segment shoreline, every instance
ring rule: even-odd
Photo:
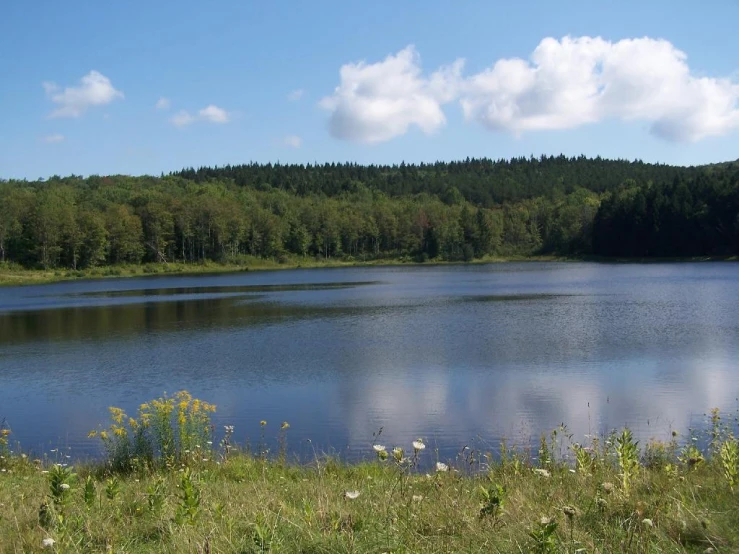
[[[463,450],[455,459],[441,459],[419,439],[401,449],[377,445],[368,448],[368,459],[352,464],[318,453],[310,463],[289,462],[283,450],[287,441],[283,424],[280,450],[249,452],[231,446],[230,435],[217,446],[192,445],[193,450],[176,450],[170,459],[140,460],[130,450],[114,448],[119,439],[108,439],[109,460],[78,464],[59,453],[34,459],[20,451],[10,452],[6,434],[0,444],[0,550],[31,553],[47,547],[53,552],[362,552],[639,552],[734,552],[739,544],[739,459],[739,443],[715,414],[712,441],[703,451],[691,443],[651,441],[641,448],[626,429],[581,445],[562,435],[543,440],[537,455],[501,444],[499,454]],[[121,457],[125,464],[116,470],[115,461]]]
[[[541,256],[499,256],[467,261],[433,261],[419,262],[408,259],[392,258],[361,261],[353,260],[317,260],[313,258],[299,259],[292,258],[282,263],[274,260],[254,258],[247,263],[234,264],[210,262],[205,264],[163,263],[96,267],[84,270],[60,269],[29,269],[13,264],[0,264],[0,287],[27,286],[73,281],[174,275],[191,276],[210,274],[219,274],[307,269],[324,269],[354,267],[394,267],[453,266],[507,263],[538,262],[628,264],[739,262],[739,256],[709,256],[681,258],[611,258],[592,256],[573,257],[550,255]]]

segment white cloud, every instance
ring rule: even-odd
[[[64,135],[60,134],[54,134],[43,137],[41,140],[46,143],[58,143],[64,141],[65,139]]]
[[[305,91],[302,89],[295,89],[288,94],[287,97],[289,101],[296,101],[300,100],[303,96]]]
[[[165,97],[160,97],[157,102],[155,106],[156,110],[167,110],[170,108],[171,104],[170,99],[169,99]]]
[[[192,123],[197,119],[185,110],[181,110],[174,115],[170,118],[170,122],[174,125],[178,127],[183,127]]]
[[[224,123],[228,123],[230,119],[230,114],[225,110],[214,105],[209,105],[199,111],[199,117],[204,120],[209,122],[222,124]]]
[[[730,78],[697,77],[689,68],[686,55],[667,41],[648,38],[627,39],[611,42],[598,37],[566,37],[560,40],[549,38],[542,40],[528,60],[517,58],[501,59],[482,72],[463,78],[461,60],[426,77],[421,72],[418,55],[412,45],[376,64],[347,64],[340,69],[341,82],[332,95],[321,100],[321,106],[330,111],[329,129],[335,137],[370,143],[385,141],[406,133],[413,124],[429,134],[441,127],[446,120],[441,105],[458,99],[467,120],[479,122],[488,129],[519,134],[529,131],[566,129],[610,119],[648,122],[653,134],[671,141],[693,141],[739,129],[739,84]]]
[[[302,138],[298,136],[294,135],[287,135],[283,141],[284,145],[294,148],[300,148],[302,145]]]
[[[198,121],[203,121],[221,124],[228,123],[231,119],[231,114],[225,110],[214,105],[209,105],[198,111],[198,115],[194,115],[185,110],[181,110],[170,118],[170,122],[177,127],[184,127]]]
[[[46,93],[52,102],[59,105],[50,115],[50,117],[79,117],[90,107],[105,105],[119,98],[124,98],[123,92],[115,89],[109,79],[100,73],[92,70],[80,80],[80,85],[76,87],[67,87],[62,90],[56,83],[50,82],[41,83]]]
[[[442,103],[451,101],[455,96],[463,62],[459,60],[451,66],[442,68],[428,78],[423,78],[420,63],[420,57],[413,46],[409,46],[396,54],[388,56],[384,61],[372,64],[362,62],[345,64],[340,70],[341,82],[332,95],[321,100],[320,106],[331,112],[329,123],[330,132],[338,138],[367,143],[383,142],[406,133],[411,126],[418,126],[425,134],[433,133],[445,124],[446,119],[441,107]]]
[[[640,120],[651,123],[651,132],[664,139],[678,141],[695,141],[708,136],[723,134],[739,126],[739,85],[728,80],[693,76],[687,64],[687,56],[667,41],[648,38],[626,39],[614,43],[598,38],[583,37],[575,38],[566,37],[559,41],[551,38],[544,39],[533,52],[530,62],[519,59],[501,59],[491,68],[468,79],[461,101],[465,116],[495,130],[505,130],[517,133],[533,130],[570,128],[607,119]]]

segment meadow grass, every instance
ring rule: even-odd
[[[419,263],[410,258],[350,259],[327,259],[307,257],[286,257],[278,260],[247,256],[239,258],[238,262],[170,263],[131,264],[95,267],[81,270],[75,270],[62,268],[52,269],[29,269],[17,264],[0,263],[0,286],[32,285],[74,280],[89,279],[135,277],[174,274],[191,275],[214,273],[232,273],[250,271],[263,271],[308,268],[362,267],[377,266],[416,265],[455,265],[465,263],[475,264],[520,261],[571,261],[571,259],[552,256],[522,256],[488,257],[470,262],[451,262],[435,261]]]
[[[294,552],[537,552],[544,553],[739,552],[739,442],[714,410],[703,451],[695,440],[650,443],[642,450],[626,429],[580,446],[562,431],[543,438],[536,456],[504,446],[495,454],[462,450],[457,459],[443,462],[419,439],[406,447],[369,446],[366,461],[350,463],[318,455],[310,464],[286,461],[288,423],[279,428],[279,453],[241,451],[233,442],[233,427],[227,426],[220,442],[214,445],[209,416],[216,408],[183,392],[143,404],[134,418],[112,407],[110,425],[90,432],[104,442],[106,459],[74,467],[68,459],[40,460],[10,449],[10,429],[0,431],[0,552],[186,552],[209,553]]]
[[[96,267],[76,270],[66,268],[46,269],[30,269],[14,263],[0,263],[0,286],[36,285],[64,281],[87,279],[138,277],[149,275],[168,275],[173,274],[192,275],[214,273],[233,273],[249,271],[263,271],[308,268],[366,267],[375,266],[422,265],[426,266],[443,265],[463,265],[514,262],[580,262],[584,261],[614,263],[670,263],[724,261],[734,262],[739,261],[737,256],[674,258],[609,258],[593,256],[521,255],[491,256],[464,262],[436,260],[420,262],[410,257],[366,259],[344,258],[327,259],[310,257],[289,256],[279,259],[268,259],[242,255],[237,261],[219,263],[210,261],[199,263],[166,263],[128,264]]]

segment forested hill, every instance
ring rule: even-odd
[[[159,262],[197,263],[210,260],[244,264],[255,257],[285,260],[306,257],[358,260],[384,259],[467,260],[492,256],[548,254],[622,256],[722,256],[739,254],[739,162],[687,168],[632,162],[559,156],[495,161],[481,159],[447,163],[389,166],[332,165],[249,165],[188,169],[159,177],[104,176],[52,178],[38,181],[0,180],[0,262],[48,268]]]
[[[431,164],[406,164],[387,166],[349,164],[299,165],[249,164],[210,168],[187,169],[171,174],[198,182],[217,180],[228,180],[239,186],[280,189],[302,196],[317,194],[335,196],[356,190],[359,185],[382,192],[393,197],[425,193],[442,197],[458,192],[471,203],[484,207],[541,196],[548,198],[571,193],[578,187],[599,193],[616,188],[629,179],[641,183],[669,184],[677,175],[687,179],[696,174],[698,169],[619,160],[591,159],[583,156],[576,158],[542,156],[538,158],[515,158],[510,160],[472,159],[456,162],[439,162]]]

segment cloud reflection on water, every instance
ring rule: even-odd
[[[739,266],[707,264],[620,266],[592,264],[510,264],[453,268],[380,268],[216,277],[159,279],[157,289],[146,288],[147,280],[130,280],[131,291],[116,281],[109,292],[100,282],[71,287],[84,304],[58,307],[58,297],[51,295],[49,308],[19,309],[25,300],[0,289],[0,306],[13,304],[17,308],[0,316],[0,417],[8,416],[23,444],[72,445],[77,449],[89,448],[85,433],[105,418],[110,403],[132,408],[153,396],[185,388],[218,405],[216,424],[235,424],[238,439],[259,440],[259,420],[267,418],[273,435],[282,419],[291,421],[290,440],[296,452],[305,451],[308,438],[317,449],[369,454],[373,433],[383,426],[383,443],[407,445],[420,435],[447,457],[477,438],[494,451],[501,435],[521,444],[564,422],[577,440],[629,424],[639,439],[668,436],[671,428],[683,432],[713,406],[736,410],[739,391],[739,316],[725,300],[739,296]],[[68,297],[69,287],[59,288],[40,289]]]

